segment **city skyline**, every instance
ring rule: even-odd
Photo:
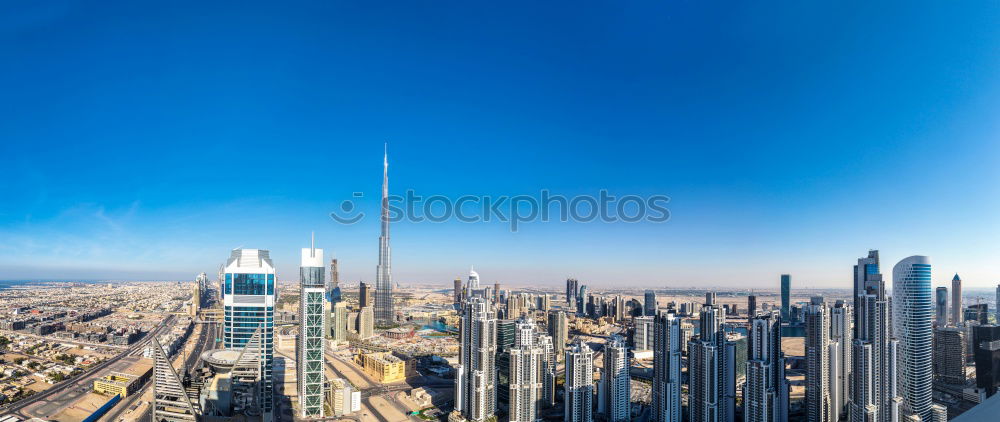
[[[392,194],[504,196],[535,195],[544,189],[560,195],[667,195],[670,220],[662,223],[529,222],[513,233],[506,223],[393,223],[396,282],[447,282],[474,264],[488,283],[557,285],[570,276],[594,287],[625,283],[639,287],[770,287],[778,274],[792,274],[796,283],[832,288],[851,283],[839,266],[859,250],[880,249],[889,263],[917,253],[936,259],[935,287],[957,272],[969,288],[996,284],[1000,204],[998,127],[990,112],[1000,100],[1000,56],[991,46],[1000,42],[998,5],[929,5],[919,10],[870,5],[851,13],[831,5],[767,6],[720,17],[706,6],[650,4],[644,13],[608,6],[566,10],[558,5],[533,5],[536,16],[472,6],[410,5],[393,11],[371,6],[315,5],[277,11],[255,3],[237,11],[201,4],[202,21],[165,5],[143,7],[113,2],[86,8],[48,4],[8,6],[0,39],[14,64],[0,71],[12,107],[0,130],[9,141],[0,148],[10,177],[0,215],[0,279],[182,279],[218,266],[217,252],[244,246],[270,249],[281,278],[294,281],[301,233],[316,232],[324,249],[341,261],[343,280],[375,282],[379,197],[377,158],[386,140],[394,162]],[[370,217],[356,225],[340,225],[328,217],[347,199]],[[267,174],[249,185],[223,168],[236,164]],[[456,16],[490,16],[492,24],[483,27]],[[130,22],[152,18],[150,29],[135,30]],[[477,249],[452,241],[459,236],[476,239]],[[271,17],[256,25],[244,25],[262,13]],[[661,25],[663,15],[677,24]]]

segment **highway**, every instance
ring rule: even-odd
[[[63,407],[72,404],[60,400],[50,401],[49,398],[59,393],[65,392],[72,388],[88,392],[94,379],[102,375],[104,369],[137,352],[141,354],[141,351],[152,338],[161,334],[172,326],[176,316],[170,315],[165,318],[154,330],[148,333],[142,340],[131,346],[118,355],[96,365],[85,372],[69,378],[52,386],[48,389],[21,400],[0,408],[1,414],[13,414],[26,419],[37,416],[21,413],[27,407],[39,403],[45,402],[59,404]],[[44,417],[49,415],[40,415]]]

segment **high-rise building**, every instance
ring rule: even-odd
[[[1000,322],[1000,284],[998,284],[996,289],[995,308],[995,316],[997,321]]]
[[[495,303],[499,303],[500,299],[500,293],[501,285],[498,281],[494,283],[493,297],[492,299]]]
[[[468,277],[467,290],[470,296],[472,295],[474,290],[480,290],[480,284],[479,280],[480,280],[478,273],[473,269],[475,268],[470,268],[469,276]]]
[[[933,372],[935,380],[949,384],[962,385],[966,382],[965,365],[966,348],[968,343],[965,330],[957,327],[936,327],[934,332]]]
[[[936,288],[935,295],[935,325],[939,327],[947,326],[948,322],[948,311],[947,288],[948,287],[942,286]]]
[[[852,353],[853,331],[851,326],[853,321],[852,308],[842,300],[837,300],[830,310],[830,354],[831,384],[830,391],[832,407],[833,419],[840,420],[842,416],[847,414],[852,365]]]
[[[984,303],[979,303],[977,304],[968,305],[964,311],[963,318],[963,322],[974,321],[981,325],[989,324],[988,317],[988,304]]]
[[[584,342],[576,341],[565,352],[565,399],[564,421],[569,422],[593,422],[593,397],[594,393],[593,374],[593,361],[594,353]]]
[[[734,420],[735,402],[735,349],[728,343],[725,331],[725,312],[716,302],[714,293],[706,293],[706,302],[700,311],[700,328],[699,339],[689,342],[689,409],[692,422],[720,422]]]
[[[193,288],[190,311],[189,315],[193,318],[196,318],[200,309],[201,303],[202,289],[202,285],[197,279],[193,286]]]
[[[301,252],[300,281],[300,297],[299,312],[300,330],[297,347],[298,391],[300,418],[324,418],[325,378],[324,338],[326,333],[324,310],[326,287],[324,283],[323,250],[314,248],[314,244],[309,248],[303,248]],[[336,306],[342,306],[343,302],[338,301]]]
[[[456,370],[455,393],[455,410],[466,420],[480,422],[493,418],[496,410],[496,395],[497,373],[495,362],[497,350],[497,320],[491,303],[479,297],[471,297],[463,306],[463,313],[461,318],[459,360]]]
[[[885,294],[885,287],[879,270],[878,251],[869,251],[868,258],[860,258],[855,269],[856,287],[860,288],[853,311],[855,322],[855,337],[852,348],[852,385],[850,389],[849,414],[850,421],[883,422],[897,422],[901,419],[899,413],[902,400],[897,391],[897,366],[898,344],[891,334],[892,321],[889,301]]]
[[[328,329],[329,329],[331,339],[338,342],[343,342],[347,340],[347,320],[348,316],[346,302],[341,301],[334,304],[332,312],[331,325]]]
[[[636,351],[654,350],[654,321],[655,317],[651,316],[634,317],[633,346]]]
[[[1000,326],[995,325],[972,326],[974,350],[974,359],[976,370],[976,386],[980,389],[985,390],[987,396],[993,396],[1000,386]]]
[[[577,313],[581,315],[586,315],[586,308],[585,308],[587,297],[587,291],[588,289],[586,285],[580,286],[578,295],[576,300],[577,302]]]
[[[657,300],[655,292],[651,290],[645,290],[644,296],[643,315],[648,316],[655,316],[657,308]]]
[[[548,314],[548,318],[547,329],[549,334],[552,338],[554,348],[554,352],[559,356],[563,354],[568,337],[568,326],[566,314],[561,311],[555,311]]]
[[[554,406],[556,401],[556,355],[552,337],[546,334],[536,331],[535,344],[542,349],[542,357],[539,369],[541,373],[542,387],[539,402],[541,407],[546,408]]]
[[[911,256],[900,261],[893,269],[893,299],[892,304],[894,333],[899,342],[900,372],[899,377],[904,409],[911,414],[920,416],[921,420],[928,420],[931,416],[933,370],[932,369],[932,333],[933,303],[931,289],[931,266],[927,256]]]
[[[356,330],[360,339],[364,340],[374,336],[374,327],[375,323],[374,318],[374,309],[371,307],[361,308],[358,314],[357,321],[357,326]]]
[[[337,258],[331,258],[330,263],[330,279],[327,288],[327,292],[328,300],[333,304],[342,300],[342,292],[339,283],[339,264]]]
[[[779,422],[788,420],[789,386],[785,376],[785,359],[781,349],[781,326],[780,313],[771,311],[759,313],[750,319],[750,328],[748,332],[748,359],[746,363],[746,382],[744,386],[744,422]]]
[[[509,422],[535,422],[538,418],[538,410],[542,400],[543,384],[542,372],[543,350],[535,341],[537,334],[537,328],[531,318],[519,320],[515,329],[515,345],[509,349],[510,360],[509,411]]]
[[[790,290],[791,276],[788,274],[782,274],[780,278],[781,294],[781,314],[782,320],[789,320],[790,316],[789,309],[790,311]]]
[[[756,315],[757,309],[757,304],[756,299],[757,299],[755,295],[748,295],[748,319],[752,318]]]
[[[600,387],[603,391],[599,395],[605,400],[601,406],[606,419],[610,422],[630,421],[630,382],[628,348],[624,338],[613,334],[608,340],[604,349],[604,367],[603,367]]]
[[[508,319],[497,320],[497,349],[495,365],[497,370],[497,383],[495,388],[496,392],[497,402],[505,404],[509,402],[510,368],[510,357],[508,351],[514,344],[517,321]]]
[[[681,354],[685,340],[681,332],[681,319],[673,313],[660,313],[654,317],[653,330],[653,352],[654,360],[653,383],[651,394],[652,404],[652,422],[681,422],[682,413],[681,404]]]
[[[814,422],[834,422],[830,387],[831,381],[829,343],[830,335],[829,331],[830,321],[827,308],[822,297],[813,297],[805,310],[805,318],[806,338],[805,345],[806,367],[806,409],[807,421]]]
[[[379,238],[379,257],[377,266],[375,304],[374,308],[376,323],[380,325],[393,325],[395,321],[395,313],[393,307],[393,285],[391,273],[391,258],[389,224],[388,187],[388,162],[386,153],[384,157],[384,170],[382,190],[381,213],[381,234]]]
[[[566,280],[566,302],[571,305],[575,305],[577,302],[578,293],[579,289],[579,283],[577,279],[570,278]]]
[[[375,303],[375,290],[373,286],[362,281],[359,288],[359,308],[374,307]]]
[[[546,294],[541,294],[536,297],[536,309],[540,311],[547,312],[550,308],[550,297]]]
[[[463,284],[461,278],[456,278],[453,283],[454,285],[454,293],[453,291],[454,299],[454,303],[459,306],[462,302],[463,296]]]
[[[957,273],[953,276],[952,285],[951,323],[957,326],[961,324],[963,320],[962,303],[962,281]]]
[[[259,328],[261,349],[256,355],[259,361],[260,373],[259,389],[260,393],[259,407],[265,421],[273,421],[273,394],[274,390],[272,373],[273,363],[275,289],[275,269],[269,255],[269,251],[256,249],[234,249],[225,267],[225,282],[223,346],[229,349],[242,349]]]

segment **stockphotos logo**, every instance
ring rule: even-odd
[[[666,205],[670,200],[669,196],[661,195],[642,196],[636,195],[613,196],[603,189],[596,195],[579,195],[571,197],[551,194],[549,190],[541,190],[538,195],[494,196],[465,195],[455,198],[438,195],[422,196],[409,189],[404,196],[388,195],[389,222],[407,221],[417,223],[429,222],[438,223],[454,220],[466,223],[484,223],[495,222],[508,223],[512,232],[517,232],[523,224],[537,221],[625,223],[647,222],[662,223],[669,220],[670,213]],[[354,203],[364,197],[362,192],[354,192],[351,199],[342,201],[339,210],[330,213],[331,219],[342,224],[356,224],[367,216]]]

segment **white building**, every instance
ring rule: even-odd
[[[324,407],[325,391],[325,344],[324,339],[326,331],[324,312],[325,293],[326,289],[324,280],[323,249],[317,249],[313,246],[309,248],[303,248],[301,252],[299,321],[301,326],[297,347],[297,377],[299,390],[298,395],[301,418],[321,418],[325,416]]]
[[[624,339],[616,335],[609,338],[604,349],[604,367],[602,371],[601,386],[603,393],[604,402],[602,407],[605,419],[612,422],[630,421],[630,384],[628,348]]]
[[[652,420],[656,422],[681,422],[681,364],[681,354],[685,341],[681,328],[681,319],[672,313],[661,313],[655,317],[653,328],[653,346],[654,364],[653,385],[651,393],[652,403]]]
[[[456,369],[455,392],[455,411],[467,420],[477,422],[486,420],[494,417],[496,408],[496,397],[497,371],[495,360],[497,349],[497,322],[495,312],[489,302],[480,297],[471,297],[464,305],[463,314],[461,318],[459,361]]]
[[[750,321],[750,328],[748,332],[748,359],[746,365],[746,382],[744,386],[744,422],[783,422],[788,420],[788,398],[789,386],[784,374],[785,360],[781,350],[780,313],[776,311],[759,312]]]
[[[566,375],[565,386],[565,403],[564,420],[568,422],[593,422],[593,397],[594,393],[593,376],[593,352],[584,342],[575,342],[565,351],[565,371]]]
[[[829,331],[830,323],[828,311],[822,297],[813,297],[805,310],[805,320],[806,334],[805,345],[806,367],[806,414],[808,422],[834,422],[832,409],[831,388],[830,349],[830,335]]]

